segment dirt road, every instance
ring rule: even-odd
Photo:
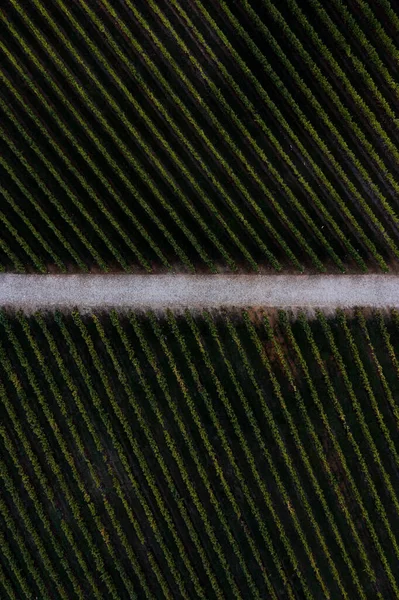
[[[49,308],[105,308],[112,307],[151,308],[155,309],[184,307],[197,308],[258,306],[271,307],[324,307],[329,308],[363,306],[378,307],[399,306],[399,275],[266,275],[127,275],[30,275],[0,274],[0,305],[28,311]]]

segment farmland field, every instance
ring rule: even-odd
[[[0,597],[6,599],[56,599],[195,598],[354,599],[398,598],[399,466],[398,424],[399,420],[399,313],[361,311],[309,316],[274,311],[267,314],[260,309],[238,312],[139,314],[20,314],[0,312],[0,548]]]
[[[269,270],[351,272],[396,270],[399,258],[398,211],[398,106],[399,17],[389,0],[305,0],[231,0],[191,0],[85,1],[3,0],[0,12],[0,224],[0,270],[23,272],[114,271],[265,271]]]

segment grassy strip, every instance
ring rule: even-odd
[[[365,369],[356,343],[349,328],[345,314],[339,310],[338,315],[338,320],[345,333],[348,345],[351,351],[355,363],[358,369],[360,377],[360,380],[367,394],[379,425],[397,467],[399,467],[399,455],[388,428],[386,425],[378,403],[371,385],[370,380]],[[357,312],[363,332],[366,333],[364,318],[362,318],[361,313]]]
[[[324,110],[311,91],[301,78],[270,32],[246,0],[244,0],[245,7],[258,28],[266,38],[302,92],[325,124],[331,131],[343,150],[363,177],[376,193],[380,193],[367,172],[333,124]],[[302,124],[316,142],[347,188],[354,196],[384,237],[388,235],[380,222],[365,201],[362,195],[346,174],[344,170],[332,154],[325,143],[310,123],[281,80],[268,64],[261,52],[257,49],[257,55],[266,71],[271,75],[273,81],[298,116]],[[345,112],[346,122],[352,123],[351,118],[332,87],[296,37],[273,5],[273,15],[294,47],[309,65],[312,73],[319,76],[329,95]],[[345,203],[329,184],[330,191],[334,190],[332,196],[364,244],[370,251],[372,255],[383,270],[387,272],[388,266],[349,209]]]
[[[57,556],[59,561],[68,577],[78,598],[84,599],[83,592],[77,579],[66,559],[65,553],[53,531],[52,527],[44,508],[36,493],[28,474],[24,470],[23,466],[19,460],[17,451],[15,447],[3,426],[0,426],[0,435],[2,436],[4,444],[13,462],[15,468],[18,473],[23,484],[23,488],[28,494],[35,508],[35,515],[37,515],[42,523],[45,530],[48,534],[51,541],[51,545]]]
[[[365,550],[363,543],[357,531],[351,514],[341,490],[339,483],[333,473],[324,452],[313,426],[312,427],[311,435],[314,440],[318,455],[320,457],[328,477],[329,483],[334,492],[337,497],[340,508],[343,513],[356,545],[357,551],[364,565],[364,570],[369,577],[372,583],[376,583],[376,575]],[[322,421],[337,454],[344,463],[346,474],[348,470],[343,452],[337,438],[332,429],[316,388],[311,377],[308,366],[293,333],[287,314],[281,310],[280,317],[280,322],[283,326],[286,336],[294,350],[310,390],[312,399],[317,407]],[[338,531],[339,539],[337,538],[343,557],[350,571],[352,579],[355,583],[359,596],[365,598],[365,593],[362,584],[350,558],[348,555],[342,539]],[[284,357],[284,370],[292,388],[296,388],[292,373]],[[310,420],[303,402],[302,398],[300,398],[301,411],[306,412],[305,419],[308,425]],[[359,495],[357,488],[355,488],[355,494],[358,501]],[[335,527],[331,525],[335,535],[336,535]],[[295,395],[299,394],[297,389]],[[351,477],[351,483],[354,483]]]
[[[396,510],[399,514],[399,509],[395,491],[389,476],[384,467],[380,456],[363,413],[362,408],[355,394],[342,357],[336,345],[332,331],[325,317],[321,311],[318,311],[317,315],[329,344],[340,373],[343,379],[358,421],[364,436],[368,443],[373,456],[374,461],[378,467]],[[395,552],[397,558],[399,559],[399,547],[395,535],[390,526],[385,509],[375,489],[374,484],[370,478],[366,481],[374,488],[375,492],[374,496],[377,510],[385,526],[387,533]],[[384,565],[391,584],[397,595],[399,595],[399,590],[387,560],[385,558]],[[366,464],[359,448],[357,455],[362,465]]]
[[[31,248],[27,242],[20,236],[17,230],[10,222],[1,210],[0,213],[0,221],[5,227],[8,231],[19,244],[26,254],[31,260],[34,265],[39,272],[43,273],[47,273],[47,268],[41,260],[37,255]],[[0,185],[0,192],[2,192],[2,189]]]
[[[68,214],[65,209],[43,181],[11,139],[7,136],[3,130],[0,130],[3,138],[47,197],[57,210],[66,223],[69,225],[103,271],[107,271],[107,266],[89,241],[72,219]],[[19,123],[12,113],[6,109],[0,97],[0,104],[5,111],[10,115],[14,125],[15,125],[29,145],[37,154],[63,188],[65,185],[62,179],[53,167],[51,163],[43,154],[33,139]],[[86,265],[78,258],[78,264],[84,268],[82,269],[87,271]]]
[[[149,273],[152,269],[133,243],[101,201],[86,180],[74,166],[63,151],[41,120],[24,100],[22,95],[18,93],[16,89],[4,74],[0,70],[0,76],[8,88],[13,94],[25,111],[40,130],[70,170],[95,201],[101,211],[108,219],[114,228],[137,257],[140,263]],[[34,91],[34,92],[60,127],[67,137],[73,141],[75,147],[79,146],[79,153],[87,155],[87,162],[93,163],[92,161],[73,137],[65,125],[63,120],[59,118],[43,94],[39,91],[25,72],[21,69],[20,65],[13,60],[14,65],[23,78]],[[81,203],[76,204],[86,219],[106,245],[107,247],[125,271],[130,270],[128,265],[120,253],[110,241],[109,239]]]
[[[16,59],[7,50],[0,41],[0,46],[7,55],[9,59],[24,81],[43,105],[62,131],[89,166],[110,194],[123,209],[136,228],[161,260],[166,267],[171,268],[164,255],[134,215],[126,206],[120,197],[104,175],[65,124],[64,120],[59,117],[51,105]],[[0,76],[9,89],[55,150],[100,209],[126,244],[130,248],[147,271],[151,270],[147,262],[120,225],[108,210],[89,184],[76,168],[66,155],[43,123],[25,101],[23,97],[0,70]],[[111,245],[109,248],[125,270],[130,270],[115,247]]]
[[[25,267],[18,257],[16,255],[10,248],[6,242],[1,238],[0,239],[0,248],[4,253],[10,259],[13,264],[16,271],[16,272],[21,273],[25,273],[26,271]],[[4,266],[2,266],[1,271],[4,271]]]
[[[27,532],[37,549],[38,553],[38,557],[51,581],[61,598],[68,600],[69,596],[61,580],[59,573],[55,571],[54,567],[45,546],[19,496],[15,486],[9,474],[4,462],[0,458],[0,476],[3,482],[4,490],[6,490],[12,499],[13,505],[17,511],[20,522],[23,526],[25,532]]]
[[[308,247],[306,241],[302,239],[301,234],[287,217],[271,193],[224,128],[209,107],[200,96],[185,74],[179,67],[177,63],[148,25],[140,13],[137,18],[149,34],[157,46],[194,97],[200,102],[202,108],[206,110],[211,121],[220,135],[224,138],[228,145],[260,187],[267,198],[273,206],[286,226],[294,232],[307,251]],[[203,71],[201,66],[178,35],[166,17],[159,10],[154,3],[150,0],[150,4],[160,17],[166,28],[189,59],[201,73],[211,87],[215,95],[238,128],[240,123],[237,116],[233,113],[229,104],[225,100],[220,91],[206,75]],[[300,263],[284,240],[266,217],[260,207],[253,199],[237,177],[234,177],[234,181],[241,192],[249,203],[260,220],[272,234],[292,262],[298,269],[302,270]],[[245,136],[248,137],[249,133],[245,130]],[[130,6],[130,0],[126,2]],[[228,170],[230,176],[231,169]]]
[[[179,140],[188,150],[192,159],[199,165],[208,178],[223,196],[229,205],[234,210],[235,206],[224,187],[220,183],[218,179],[212,172],[188,138],[182,131],[164,106],[155,95],[152,89],[148,86],[140,75],[134,64],[125,53],[124,53],[101,21],[90,10],[90,15],[95,21],[96,25],[99,30],[107,40],[112,49],[124,64],[135,79],[140,87],[141,91],[144,91],[151,102],[172,128]],[[192,176],[177,155],[170,149],[170,153],[195,189],[208,208],[217,219],[254,270],[258,271],[258,265],[237,235],[231,230],[220,211],[216,209],[212,200],[208,198],[205,192]],[[133,98],[137,107],[143,119],[149,127],[153,127],[152,121],[140,106]],[[110,6],[110,11],[122,29],[125,24],[120,21],[118,16]],[[169,147],[165,139],[157,130],[157,136],[165,147]],[[191,119],[191,115],[184,106],[184,114],[188,113]]]
[[[341,270],[345,270],[343,264],[319,228],[285,182],[284,179],[270,161],[265,153],[259,146],[239,119],[235,117],[230,108],[229,104],[218,89],[218,96],[226,112],[231,114],[240,130],[249,142],[261,160],[286,194],[292,204],[303,220],[321,242],[333,260]],[[216,64],[233,91],[252,115],[256,123],[261,126],[262,130],[268,137],[285,161],[291,163],[290,166],[295,168],[277,140],[272,134],[265,124],[254,106],[221,61],[217,57],[202,35],[193,24],[186,13],[175,0],[171,0],[173,4],[184,19],[192,32],[194,32],[201,45]],[[215,31],[219,38],[223,37],[223,42],[227,45],[227,40],[203,6],[199,0],[195,0],[196,5]],[[301,244],[310,255],[314,264],[319,270],[324,271],[325,269],[309,246],[303,244],[303,240],[299,239]],[[205,75],[211,89],[216,93],[217,88],[210,78]],[[234,52],[233,55],[237,62],[238,54]],[[281,218],[281,212],[278,207],[277,211]],[[295,236],[299,233],[294,230]],[[247,67],[244,72],[248,71]]]
[[[32,449],[31,445],[26,436],[19,420],[2,384],[0,382],[0,398],[9,415],[22,446],[34,469],[35,474],[42,487],[45,494],[51,503],[54,510],[57,510],[53,489],[46,477],[35,454]],[[94,592],[94,596],[99,600],[102,598],[96,588],[90,572],[87,568],[85,561],[79,548],[74,539],[68,524],[62,516],[61,521],[61,528],[70,544],[79,563],[87,579],[90,583]],[[3,348],[0,343],[0,361],[13,384],[20,396],[26,400],[21,384],[17,377],[11,370],[11,365],[6,356]],[[40,435],[40,431],[36,428],[38,422],[34,414],[31,410],[26,410],[28,421],[32,429]]]
[[[354,451],[364,477],[364,479],[372,495],[378,511],[385,526],[389,528],[389,522],[376,487],[373,481],[367,464],[347,422],[345,414],[336,394],[330,377],[327,369],[321,357],[319,349],[316,343],[310,326],[305,316],[302,314],[299,318],[301,324],[305,332],[306,338],[311,348],[313,354],[323,376],[327,389],[328,395],[341,422],[347,437]],[[350,482],[363,517],[366,523],[372,539],[391,582],[395,581],[384,551],[379,540],[372,520],[365,507],[358,489],[343,454],[341,453],[341,463],[345,469],[346,476]],[[332,337],[331,340],[334,344]]]
[[[252,453],[248,445],[237,417],[229,401],[226,393],[220,380],[217,376],[210,357],[201,339],[199,331],[191,315],[186,310],[186,318],[199,347],[204,362],[212,377],[213,382],[216,388],[218,396],[223,404],[229,417],[252,472],[255,480],[268,506],[271,504],[271,499],[264,482],[259,473]],[[313,597],[303,577],[298,564],[297,559],[285,534],[284,530],[280,528],[281,535],[285,548],[300,582],[306,598],[313,598]],[[259,430],[256,428],[257,439],[260,444],[272,473],[279,487],[280,494],[286,492],[275,467],[271,456],[259,435]],[[248,404],[241,393],[240,400],[244,403],[244,407],[250,421],[251,425],[256,427],[252,418],[253,414]],[[296,515],[291,515],[297,524]],[[212,327],[212,322],[209,317],[210,326]],[[308,548],[306,540],[305,541],[305,548]],[[203,313],[205,317],[208,313]],[[300,525],[298,531],[301,532]],[[284,497],[287,498],[287,492]]]
[[[396,356],[395,350],[393,345],[391,341],[391,337],[386,326],[383,315],[379,310],[376,314],[379,324],[381,333],[383,337],[387,351],[398,376],[399,378],[399,362]],[[394,315],[392,315],[392,319],[395,319]]]
[[[54,456],[49,442],[43,431],[37,418],[29,404],[26,394],[22,387],[2,346],[0,344],[0,361],[10,381],[14,386],[25,412],[28,423],[40,442],[45,456],[55,478],[58,482],[67,502],[92,554],[97,569],[101,576],[102,581],[106,584],[111,597],[118,600],[117,594],[110,576],[107,572],[102,558],[82,517],[79,506],[69,488],[59,465]],[[51,428],[59,439],[60,434],[36,383],[33,372],[18,346],[15,349],[22,366],[26,369],[34,389]],[[90,572],[70,532],[64,526],[64,532],[73,545],[76,555],[92,588],[94,597],[101,600],[102,595],[98,589]],[[2,325],[8,334],[15,338],[3,311],[0,315]],[[48,482],[44,479],[44,489],[48,497],[55,499]],[[64,458],[71,461],[72,473],[76,475],[73,458],[68,451]],[[83,485],[83,495],[88,502],[89,498]],[[94,505],[89,502],[87,507],[94,512]],[[31,450],[28,455],[33,463]],[[62,447],[66,443],[61,439]],[[43,483],[43,474],[39,478]],[[79,475],[74,479],[79,481]]]
[[[37,566],[32,559],[31,552],[27,549],[26,544],[25,537],[19,533],[18,528],[13,517],[9,511],[2,497],[0,497],[0,513],[7,527],[8,535],[11,534],[18,546],[18,549],[32,578],[32,579],[40,592],[42,600],[51,600],[51,597],[41,577]],[[29,593],[25,598],[31,598],[32,591],[31,586]],[[6,553],[7,546],[5,546],[4,550]],[[13,557],[9,554],[11,561]],[[1,537],[4,535],[1,532]],[[3,551],[3,544],[2,546],[2,553]],[[19,568],[16,565],[15,568]]]
[[[232,533],[222,509],[212,489],[211,484],[206,474],[206,471],[200,461],[192,440],[188,436],[186,430],[184,434],[186,442],[190,448],[190,453],[195,461],[199,473],[205,485],[220,522],[233,549],[235,555],[246,578],[253,597],[257,598],[261,597],[247,566],[245,560],[235,539]],[[149,313],[149,317],[151,321],[153,329],[168,360],[169,365],[177,380],[186,402],[190,408],[190,412],[193,413],[193,401],[180,373],[174,358],[165,341],[165,337],[160,328],[153,313]],[[154,368],[161,374],[160,383],[165,394],[172,403],[171,395],[165,379],[162,375],[159,368],[155,361],[155,357],[152,357]],[[222,547],[218,543],[217,553],[225,570],[229,568],[223,553]],[[247,537],[251,549],[255,548],[253,541]],[[201,437],[204,441],[205,435],[202,426],[200,430]],[[175,414],[178,416],[178,409],[176,404],[173,409]],[[196,418],[197,424],[201,422],[197,413]],[[214,462],[216,458],[214,453],[211,454]],[[237,595],[237,588],[233,588],[235,595]],[[208,438],[208,449],[210,449],[210,444]],[[228,579],[230,583],[231,578],[228,573]],[[228,497],[232,498],[231,491]],[[223,491],[228,492],[227,487]]]
[[[92,112],[113,140],[126,159],[139,174],[162,205],[169,213],[204,261],[212,271],[216,272],[216,268],[196,239],[195,235],[188,229],[171,205],[164,198],[153,180],[143,168],[130,151],[128,147],[118,136],[113,128],[103,116],[83,87],[78,82],[74,75],[35,26],[29,21],[31,29],[49,57],[60,70],[67,80],[83,99],[86,105]],[[75,50],[71,43],[59,28],[44,7],[33,0],[36,6],[46,19],[61,40],[78,62],[95,81],[104,96],[115,104],[114,108],[119,108],[107,91],[93,75],[83,59]],[[133,187],[130,180],[105,149],[98,139],[90,134],[86,124],[85,129],[92,139],[101,147],[101,151],[129,189]],[[170,241],[181,259],[191,270],[195,270],[173,239],[169,235]],[[11,1],[24,20],[29,20],[20,5],[16,5],[14,0]],[[54,88],[54,81],[47,75],[49,82]],[[73,109],[74,117],[77,110]]]
[[[69,431],[79,451],[81,456],[88,466],[92,478],[98,490],[102,491],[102,487],[101,482],[95,471],[94,467],[89,460],[82,441],[71,417],[69,409],[63,399],[59,388],[56,383],[53,375],[51,371],[48,367],[44,356],[31,333],[28,321],[20,312],[18,317],[24,332],[39,363],[46,381],[68,426]],[[139,579],[143,576],[130,545],[115,515],[115,511],[103,493],[101,493],[102,498],[113,525],[130,560]],[[107,538],[107,548],[126,588],[131,596],[136,597],[133,587],[127,575],[125,570],[119,561],[117,553],[110,542],[108,542],[108,533],[104,534],[105,528],[99,519],[100,531],[102,536]]]
[[[342,0],[334,0],[335,5],[341,14],[346,26],[349,27],[350,32],[354,34],[361,44],[367,51],[372,61],[389,86],[395,93],[397,97],[399,90],[395,80],[389,72],[380,58],[375,48],[369,41],[360,27]],[[343,39],[342,44],[345,49],[346,54],[350,57],[357,71],[363,75],[363,77],[373,91],[378,103],[382,105],[388,115],[397,127],[398,123],[395,113],[390,107],[385,98],[381,98],[381,93],[378,89],[375,92],[375,85],[364,66],[353,54],[350,49],[350,45]],[[373,13],[366,3],[362,0],[356,0],[360,7],[363,16],[366,12],[369,19]],[[377,29],[379,24],[375,18],[372,18],[372,23]],[[380,35],[383,31],[380,25],[379,29]]]
[[[223,33],[218,28],[218,35],[240,66],[244,74],[252,83],[262,99],[274,115],[279,124],[283,127],[289,137],[299,149],[302,155],[312,167],[314,172],[333,198],[341,205],[345,206],[345,204],[322,170],[314,160],[290,126],[276,105],[271,99],[252,72],[249,66],[244,62]],[[233,25],[237,34],[243,38],[268,75],[280,90],[288,102],[293,105],[300,119],[313,137],[318,137],[309,121],[305,120],[303,113],[290,94],[280,78],[267,61],[259,48],[253,41],[251,37],[230,10],[228,4],[221,0],[220,5],[228,18]],[[362,270],[367,272],[367,266],[357,250],[353,246],[330,213],[295,165],[284,151],[278,139],[271,138],[273,143],[311,198],[318,211],[331,226],[336,235]],[[256,121],[264,131],[263,120],[257,115]],[[257,24],[261,29],[263,24],[259,19]],[[253,11],[252,16],[256,22],[255,14]],[[320,143],[324,144],[321,138]]]
[[[177,155],[140,105],[112,68],[108,69],[119,87],[135,108],[154,135],[161,143],[178,166],[209,210],[219,221],[230,237],[250,263],[253,268],[257,271],[257,264],[224,219],[220,213],[215,207],[213,202],[191,174],[185,165]],[[140,85],[140,89],[145,91],[149,99],[166,119],[176,133],[180,142],[188,148],[191,156],[212,179],[219,187],[223,189],[220,185],[198,153],[162,104],[155,96],[153,91],[147,86],[132,62],[121,49],[102,22],[86,3],[82,2],[85,10],[114,51],[117,56],[126,66],[129,71]],[[218,249],[232,270],[237,268],[233,260],[213,233],[206,227],[207,234]],[[97,54],[97,47],[93,45],[85,32],[76,24],[89,47]],[[100,54],[102,62],[105,62],[104,56]],[[190,210],[195,215],[191,206]]]
[[[206,108],[207,113],[215,126],[216,130],[221,133],[220,124],[203,99],[198,93],[187,78],[185,74],[178,66],[170,54],[153,32],[136,8],[127,0],[128,5],[143,28],[147,31],[166,58],[172,64],[174,69],[194,97],[201,106]],[[193,125],[199,135],[206,141],[207,147],[215,153],[216,150],[211,142],[198,127],[190,116],[180,99],[173,91],[155,64],[144,50],[139,50],[141,56],[153,74],[168,92],[187,118]],[[216,156],[218,161],[225,169],[229,176],[243,195],[249,204],[262,221],[266,218],[260,209],[236,175],[234,170],[229,166],[219,152]],[[253,229],[249,229],[250,225],[242,216],[240,212],[236,210],[230,205],[238,219],[245,224],[245,226],[250,232],[272,265],[277,270],[281,270],[281,265],[274,256],[268,249]],[[284,241],[268,221],[266,226],[271,231],[273,236],[278,240],[278,243],[284,247]],[[130,38],[135,48],[139,47],[138,43]]]
[[[27,55],[41,72],[47,81],[70,111],[71,113],[84,130],[94,142],[96,146],[119,176],[133,197],[138,200],[141,205],[160,230],[171,245],[184,264],[194,273],[195,270],[182,250],[163,224],[162,220],[157,217],[155,213],[133,185],[130,178],[125,175],[123,171],[107,151],[105,147],[91,129],[87,127],[87,123],[77,111],[71,102],[69,102],[61,88],[49,76],[46,69],[37,58],[15,29],[16,28],[12,28],[12,32]],[[132,220],[138,222],[134,218],[133,214],[124,204],[124,210]],[[100,172],[97,168],[96,174],[98,177]],[[53,110],[52,115],[53,117],[55,113]],[[86,152],[85,156],[88,156]]]
[[[316,11],[321,22],[325,24],[328,30],[353,63],[356,72],[361,75],[367,86],[371,90],[377,101],[378,105],[382,107],[394,125],[398,128],[399,122],[395,113],[381,93],[364,65],[356,56],[343,35],[329,16],[327,12],[317,0],[309,0]],[[332,59],[332,54],[328,51],[323,43],[319,41],[322,54],[328,59],[335,72],[344,84],[358,106],[360,106],[367,117],[370,123],[390,150],[397,161],[399,158],[399,152],[388,136],[375,115],[364,100],[356,91],[350,82],[350,80],[339,67],[338,63]],[[382,62],[374,57],[376,54],[374,49],[368,41],[366,37],[348,11],[342,4],[341,0],[334,0],[334,2],[343,16],[346,25],[350,27],[351,31],[361,42],[366,47],[371,58],[375,63],[376,59],[381,73]],[[393,79],[389,75],[388,84],[395,86]],[[316,36],[312,39],[316,40]]]
[[[368,138],[356,123],[349,111],[344,105],[328,80],[322,73],[320,69],[303,47],[299,40],[292,32],[275,7],[271,4],[270,0],[264,0],[272,12],[273,16],[284,29],[290,40],[322,87],[328,94],[343,117],[345,122],[354,132],[366,150],[395,188],[399,186],[394,179],[389,177],[388,171],[382,160],[371,144]],[[323,55],[333,66],[334,70],[345,83],[352,87],[342,70],[332,56],[331,52],[327,49],[294,0],[289,0],[290,7],[298,20],[303,26],[314,43],[319,46]],[[351,159],[355,166],[379,198],[382,206],[396,224],[399,222],[399,218],[389,204],[377,185],[372,180],[367,171],[356,158],[347,145],[342,145],[341,141],[335,133],[335,129],[334,134]],[[362,207],[370,217],[381,232],[394,253],[398,257],[398,249],[368,205],[359,193]],[[375,116],[368,114],[368,118],[374,126]],[[366,106],[361,97],[354,91],[360,103]],[[328,116],[324,122],[330,129]],[[305,89],[303,83],[301,90]]]
[[[97,353],[92,339],[79,313],[75,310],[72,315],[90,354],[92,360],[111,405],[123,428],[130,445],[138,461],[144,476],[154,496],[157,505],[170,531],[182,560],[189,572],[191,568],[187,554],[179,537],[169,511],[156,485],[155,478],[150,469],[143,453],[126,417],[117,402],[103,365]],[[109,419],[102,410],[101,414],[111,439],[124,467],[135,492],[146,514],[148,521],[163,552],[172,574],[182,596],[188,600],[188,595],[183,578],[176,565],[173,555],[165,544],[161,530],[147,501],[137,481],[134,476],[126,455],[120,442],[117,438]]]
[[[31,203],[35,210],[53,233],[54,233],[62,245],[69,253],[76,263],[84,273],[88,271],[87,266],[82,262],[69,243],[60,231],[49,218],[44,210],[40,206],[36,200],[26,187],[17,176],[5,160],[0,155],[0,164],[7,172],[24,195],[27,200]]]
[[[287,467],[296,490],[309,518],[310,522],[329,564],[332,573],[338,583],[342,594],[347,596],[334,562],[327,547],[323,534],[313,512],[297,471],[289,454],[274,417],[270,409],[267,405],[261,389],[256,379],[255,373],[231,320],[227,319],[228,328],[236,345],[252,384],[258,395],[263,413],[271,429],[274,438]],[[285,417],[290,427],[291,434],[294,438],[296,446],[318,496],[321,501],[323,500],[321,490],[313,471],[307,454],[300,439],[298,431],[282,395],[280,386],[274,373],[271,365],[261,344],[257,333],[246,310],[243,315],[247,330],[273,385],[274,391],[278,398]],[[303,545],[308,558],[325,596],[330,598],[330,592],[319,571],[314,555],[311,550],[294,509],[290,504],[287,491],[284,485],[280,480],[279,487]],[[266,451],[259,426],[256,421],[254,414],[248,411],[251,416],[251,424],[254,428],[263,452]],[[264,324],[270,338],[269,325],[265,318]]]
[[[115,489],[122,502],[141,544],[146,547],[147,555],[152,570],[159,583],[166,598],[171,599],[172,595],[164,578],[154,555],[147,547],[147,543],[140,524],[134,516],[130,504],[124,495],[122,488],[118,480],[114,475],[112,466],[108,460],[107,453],[95,429],[79,396],[75,385],[62,360],[53,338],[46,327],[44,325],[43,330],[51,348],[55,352],[56,359],[64,378],[67,382],[69,388],[72,392],[76,403],[87,427],[90,432],[98,450],[100,452],[112,478]],[[89,391],[90,398],[99,413],[104,425],[110,427],[107,415],[101,404],[100,399],[93,386],[90,375],[87,370],[80,356],[69,332],[64,323],[60,313],[56,313],[55,318],[61,333],[67,343],[68,349]],[[45,325],[42,317],[37,316],[40,324]],[[142,584],[145,591],[147,586]],[[150,593],[148,597],[153,597]]]
[[[85,64],[85,70],[106,95],[108,101],[133,137],[140,143],[141,147],[145,150],[164,178],[179,197],[182,203],[208,237],[210,241],[218,250],[233,271],[237,268],[233,260],[216,235],[208,226],[196,209],[194,204],[190,202],[177,184],[175,179],[166,171],[158,157],[145,142],[143,138],[128,119],[118,105],[101,85]],[[92,41],[66,7],[61,0],[57,0],[77,31],[81,34],[90,50],[94,54],[117,85],[155,136],[159,140],[190,182],[191,186],[199,193],[199,197],[206,202],[209,209],[213,204],[177,155],[155,125],[151,121],[107,60],[104,55]],[[84,8],[99,29],[104,33],[104,27],[93,11],[88,8],[87,4],[83,2]],[[124,56],[120,50],[117,57]]]
[[[7,559],[10,571],[12,572],[15,578],[14,583],[18,584],[21,591],[25,594],[25,598],[28,599],[32,593],[32,589],[26,579],[25,575],[19,566],[17,560],[12,552],[8,542],[8,538],[6,538],[2,529],[0,529],[0,545],[2,552],[2,560]],[[17,598],[11,584],[5,572],[1,563],[0,564],[0,582],[3,586],[8,598],[13,600],[17,600]],[[19,593],[18,598],[22,598]]]
[[[184,338],[180,331],[175,317],[172,311],[168,311],[168,322],[175,338],[178,342],[199,394],[203,400],[213,424],[222,443],[223,448],[226,454],[243,491],[246,500],[256,521],[267,548],[286,587],[289,597],[293,598],[293,592],[278,556],[274,548],[273,542],[265,524],[264,519],[254,501],[249,487],[232,451],[225,432],[219,421],[216,410],[206,389],[202,383],[198,372]],[[249,535],[249,531],[244,526],[241,516],[241,511],[235,499],[220,467],[214,450],[196,409],[196,405],[191,397],[173,358],[170,361],[171,367],[178,381],[190,410],[193,419],[197,426],[204,444],[211,458],[226,495],[229,499],[236,515],[242,523],[247,540],[263,573],[262,558]],[[268,494],[268,508],[276,521],[282,527],[278,517],[275,512]],[[271,597],[275,597],[275,593],[269,582],[269,577],[264,573],[265,581]],[[285,534],[283,529],[282,538]],[[172,356],[169,350],[168,355]]]
[[[179,494],[167,465],[146,421],[142,415],[142,409],[129,384],[124,371],[97,315],[93,314],[92,319],[110,358],[131,406],[134,410],[139,423],[161,468],[172,495],[176,499],[180,513],[190,534],[192,541],[197,544],[197,549],[209,570],[210,566],[187,511],[183,504],[183,499]],[[139,366],[135,360],[141,375],[141,383],[144,388],[145,395],[150,402],[151,406],[163,428],[168,446],[191,495],[192,486],[182,459],[174,441],[167,430],[162,414],[148,385]],[[206,598],[197,575],[190,564],[186,564],[198,598]],[[130,356],[132,350],[114,311],[113,316],[113,322],[117,329],[122,335],[121,340],[126,350],[130,350]]]
[[[357,309],[356,314],[363,332],[367,341],[367,344],[374,362],[378,375],[382,385],[397,427],[399,426],[399,409],[395,401],[391,390],[384,374],[381,364],[378,359],[369,334],[365,318],[363,312],[359,309]]]
[[[13,209],[18,216],[29,229],[35,238],[43,248],[51,257],[62,273],[66,273],[67,270],[64,264],[58,256],[54,252],[46,241],[43,237],[37,230],[16,202],[13,197],[9,194],[7,190],[0,186],[0,192],[2,196],[9,204]]]

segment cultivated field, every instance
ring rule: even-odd
[[[0,600],[13,600],[304,600],[398,600],[399,592],[399,312],[378,307],[398,304],[394,278],[381,274],[399,269],[398,160],[399,16],[388,0],[185,0],[77,0],[3,0],[0,10],[0,271],[26,274],[0,276]],[[308,313],[279,311],[276,306],[307,306]],[[374,306],[334,312],[336,306]],[[331,273],[320,282],[318,272]],[[365,280],[356,274],[371,271]]]
[[[0,441],[0,594],[1,598],[46,600],[154,598],[299,599],[391,599],[399,597],[398,569],[399,493],[398,467],[399,313],[338,313],[332,318],[272,313],[253,310],[234,313],[132,314],[53,314],[29,316],[0,313]]]
[[[270,1],[139,0],[87,2],[3,0],[0,16],[1,206],[0,268],[13,271],[166,271],[303,270],[336,272],[396,269],[399,257],[398,228],[398,101],[399,19],[388,0]]]

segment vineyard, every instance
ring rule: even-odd
[[[40,314],[0,313],[1,483],[0,506],[0,596],[6,599],[85,599],[165,598],[242,599],[398,598],[399,464],[398,430],[399,356],[399,313],[339,312],[332,318],[317,312],[312,320],[303,313],[250,311],[239,312],[153,313]]]
[[[0,271],[25,275],[0,275],[0,600],[339,600],[398,600],[399,592],[399,310],[379,306],[398,306],[399,277],[380,274],[399,270],[399,116],[399,14],[389,0],[213,0],[77,0],[3,0],[0,11]],[[302,307],[287,311],[265,306]],[[332,309],[361,304],[370,308]]]
[[[145,272],[304,271],[355,272],[396,270],[399,257],[398,114],[399,16],[387,0],[275,1],[138,0],[87,2],[4,0],[0,12],[0,140],[0,270],[23,272],[90,272],[122,271]]]

